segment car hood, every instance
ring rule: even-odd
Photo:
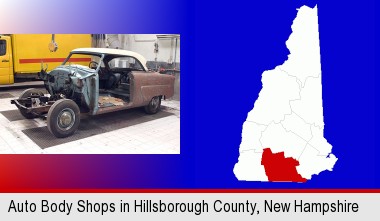
[[[86,66],[80,65],[61,65],[56,68],[49,73],[51,75],[55,75],[59,73],[67,73],[80,79],[86,78],[90,76],[95,75],[96,72],[97,71]]]

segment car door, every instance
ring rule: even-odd
[[[9,37],[1,37],[0,40],[0,84],[9,84],[13,83],[13,78],[14,77],[10,78],[11,72],[11,53],[9,41],[10,40]]]

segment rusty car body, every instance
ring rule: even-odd
[[[63,63],[55,69],[48,73],[43,68],[39,74],[40,78],[44,80],[45,87],[49,94],[47,95],[36,89],[28,89],[23,92],[18,99],[11,100],[11,103],[16,105],[25,118],[45,117],[47,121],[47,125],[50,132],[57,137],[66,137],[72,135],[78,128],[80,121],[80,113],[85,113],[90,115],[94,115],[138,107],[144,107],[146,113],[151,114],[157,113],[160,109],[162,99],[173,97],[174,91],[174,76],[162,74],[147,70],[145,58],[139,54],[131,51],[103,48],[80,48],[72,51]],[[78,65],[70,63],[70,58],[77,56],[91,56],[91,61],[88,66]],[[124,65],[120,67],[116,63],[122,61]]]

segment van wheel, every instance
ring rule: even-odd
[[[31,96],[32,95],[38,95],[42,96],[44,95],[43,92],[37,89],[33,88],[30,88],[25,90],[20,94],[19,99],[25,99]],[[21,114],[26,118],[28,119],[32,119],[37,117],[37,116],[31,113],[27,113],[26,110],[19,109]]]
[[[47,119],[47,126],[50,132],[55,136],[59,138],[62,138],[70,136],[78,129],[80,122],[80,110],[78,106],[74,101],[67,99],[62,99],[55,102],[50,108],[48,112]]]
[[[157,97],[153,97],[147,106],[145,106],[145,109],[144,107],[146,113],[149,114],[153,114],[157,113],[160,109],[161,103],[161,96],[155,96]]]

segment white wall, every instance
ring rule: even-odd
[[[176,59],[174,58],[175,52],[175,39],[173,39],[173,46],[171,46],[171,39],[157,39],[157,34],[119,34],[117,35],[107,35],[108,42],[111,42],[110,47],[114,47],[118,45],[114,40],[117,38],[119,41],[120,48],[128,50],[134,51],[142,55],[149,61],[155,61],[156,54],[154,52],[154,43],[157,42],[159,46],[157,56],[157,61],[162,62],[170,62],[170,57],[172,63],[175,60],[178,64],[180,61],[180,39],[178,39],[177,44],[177,52]]]

